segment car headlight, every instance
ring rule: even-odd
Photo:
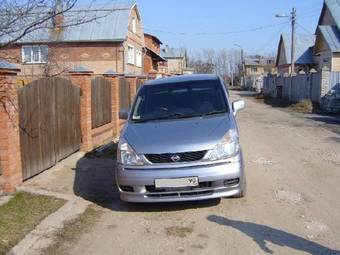
[[[143,161],[132,148],[127,142],[124,138],[120,139],[118,146],[117,155],[117,159],[118,163],[119,163],[130,166],[139,166],[144,165],[144,162]]]
[[[209,160],[214,161],[225,159],[235,156],[236,156],[239,151],[240,148],[239,143],[239,138],[236,130],[232,129],[231,128],[224,136],[221,141],[215,147],[210,154],[209,159]]]

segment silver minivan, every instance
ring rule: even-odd
[[[150,81],[140,88],[130,111],[120,111],[120,118],[127,120],[120,137],[117,154],[116,180],[121,199],[128,202],[166,202],[198,200],[226,197],[241,197],[245,195],[246,184],[243,159],[235,116],[238,110],[244,108],[245,103],[241,100],[231,103],[224,83],[217,75],[186,75]]]

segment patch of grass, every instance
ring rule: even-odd
[[[91,204],[85,211],[84,213],[80,215],[76,218],[70,221],[65,223],[64,227],[61,231],[57,233],[56,237],[54,239],[54,243],[43,252],[43,254],[50,255],[54,255],[65,254],[73,245],[73,244],[77,242],[81,236],[81,234],[90,231],[101,216],[102,212],[99,208]]]
[[[295,103],[293,103],[286,99],[280,99],[271,97],[267,95],[259,94],[254,98],[261,100],[266,104],[273,106],[271,107],[285,108],[290,111],[294,112],[305,113],[312,113],[316,107],[312,104],[311,100],[303,100],[299,102]]]
[[[52,197],[21,192],[18,192],[6,203],[0,206],[0,253],[1,255],[5,254],[13,247],[41,222],[46,217],[60,208],[66,201]]]
[[[312,113],[313,111],[313,105],[311,101],[309,100],[303,100],[303,101],[293,104],[289,106],[289,110],[291,111],[303,113]]]
[[[183,227],[174,226],[166,228],[166,232],[167,236],[173,236],[177,237],[184,238],[189,234],[191,234],[193,231],[193,227]]]

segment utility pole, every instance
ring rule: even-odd
[[[245,71],[246,73],[245,66],[244,51],[242,47],[241,52],[242,69],[243,83],[243,87],[246,87],[246,81],[245,76],[245,74],[246,76]]]
[[[293,75],[295,71],[295,34],[296,16],[296,10],[297,9],[293,8],[291,14],[291,24],[292,28],[291,41],[291,75]]]
[[[291,67],[290,71],[291,75],[294,73],[295,69],[295,38],[296,22],[297,16],[296,9],[293,7],[290,15],[280,14],[276,14],[276,17],[279,18],[288,18],[288,16],[291,20]]]
[[[245,83],[245,65],[244,52],[243,47],[238,44],[234,44],[234,46],[236,46],[240,48],[241,50],[241,60],[242,72],[242,76],[243,80],[241,86],[243,85],[244,88],[246,84]]]

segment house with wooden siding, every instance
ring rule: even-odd
[[[297,33],[295,36],[295,56],[294,60],[295,66],[295,74],[301,71],[308,72],[315,67],[313,52],[313,48],[315,43],[315,36],[310,34],[301,34]],[[276,63],[277,71],[281,74],[290,73],[291,59],[291,35],[287,34],[281,34],[277,52]]]
[[[328,67],[332,71],[340,71],[340,12],[340,0],[325,0],[324,3],[316,31],[316,41],[314,49],[315,59],[316,65],[318,70],[320,70],[324,67]]]
[[[62,16],[58,16],[53,20],[49,20],[47,24],[27,35],[9,47],[0,50],[0,57],[18,65],[21,70],[21,75],[52,75],[60,73],[80,67],[87,70],[90,70],[97,74],[102,74],[108,72],[126,73],[139,75],[143,74],[143,61],[144,33],[140,14],[137,5],[128,3],[115,2],[106,5],[86,7],[76,7]],[[68,26],[72,21],[79,18],[85,22],[75,25]],[[1,44],[11,40],[11,38],[7,38],[1,37]]]
[[[144,73],[149,76],[155,78],[159,78],[164,76],[168,74],[167,69],[167,60],[160,56],[162,41],[154,35],[149,34],[145,33],[144,36],[145,44],[144,51],[144,55],[143,59],[144,63]]]

